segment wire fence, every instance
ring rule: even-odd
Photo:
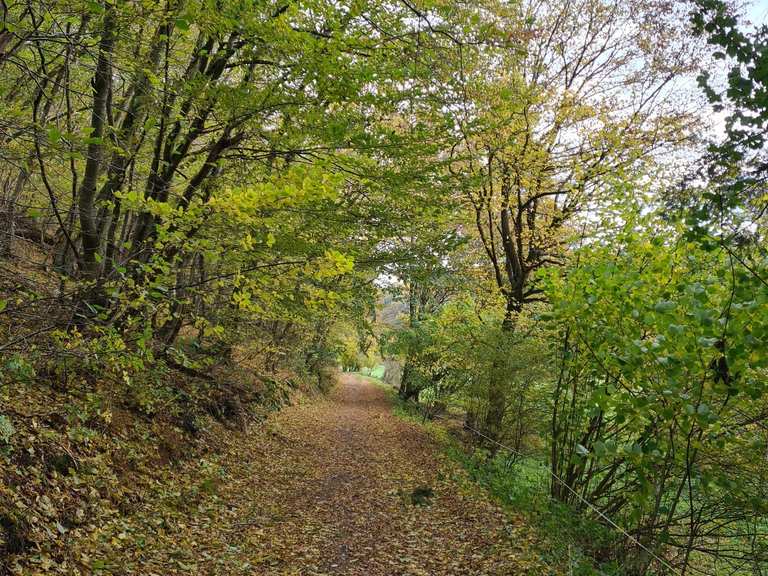
[[[670,564],[669,562],[657,554],[607,515],[595,505],[590,502],[575,490],[563,479],[548,467],[544,467],[553,480],[560,484],[586,507],[596,514],[608,525],[619,533],[636,546],[645,552],[662,566],[666,568],[673,574],[677,576],[684,576],[683,572]],[[463,427],[484,440],[516,456],[525,458],[530,456],[490,437],[479,430],[464,423]],[[441,415],[434,415],[435,418],[445,420]]]
[[[514,457],[516,463],[520,464],[520,471],[524,467],[521,463],[534,460],[541,474],[530,474],[524,479],[543,493],[541,494],[548,502],[558,503],[550,494],[549,486],[543,486],[541,481],[545,476],[560,485],[581,504],[595,514],[608,529],[621,536],[644,553],[668,574],[676,576],[685,576],[693,573],[708,576],[726,573],[719,571],[716,566],[714,571],[703,570],[692,564],[688,556],[682,566],[678,567],[643,542],[597,506],[582,495],[557,474],[536,454],[524,452],[489,436],[463,420],[461,427],[483,441],[496,447]],[[730,569],[726,574],[755,574],[762,575],[763,571],[754,571],[748,558],[746,562],[728,562]],[[418,406],[424,419],[430,418],[447,422],[453,420],[431,410],[424,410],[424,406]],[[573,567],[571,556],[573,547],[571,541],[568,541],[568,567],[571,571]],[[520,479],[519,473],[514,479]]]

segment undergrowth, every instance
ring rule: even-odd
[[[43,362],[31,363],[20,356],[6,361],[0,368],[5,378],[0,379],[0,574],[97,574],[130,573],[130,563],[139,559],[125,551],[146,549],[173,532],[192,512],[204,516],[217,510],[216,488],[228,472],[222,456],[252,426],[289,401],[294,389],[310,390],[309,379],[288,373],[278,376],[256,376],[250,368],[231,361],[195,376],[157,362],[149,369],[124,372],[119,382],[107,377],[109,372],[74,363],[45,369]],[[189,559],[181,558],[169,571],[183,570]]]
[[[393,401],[393,412],[400,418],[416,423],[428,432],[442,447],[446,455],[465,470],[470,481],[483,487],[512,514],[520,515],[537,530],[540,540],[538,548],[542,560],[558,572],[562,571],[572,576],[619,576],[624,573],[617,564],[600,561],[616,543],[617,535],[613,531],[569,506],[552,500],[549,496],[550,477],[546,462],[543,458],[529,457],[516,457],[502,450],[493,455],[487,450],[474,445],[471,438],[464,437],[462,431],[449,429],[443,422],[426,418],[418,404],[402,401],[391,387],[378,380],[370,378],[385,387]]]

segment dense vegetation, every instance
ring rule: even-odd
[[[731,5],[717,0],[380,1],[126,0],[4,0],[0,11],[0,573],[102,571],[105,546],[118,556],[121,522],[149,498],[179,497],[163,467],[219,450],[231,436],[286,400],[292,387],[328,389],[337,368],[356,369],[383,361],[386,378],[431,415],[461,419],[473,447],[462,455],[498,494],[536,517],[553,539],[567,537],[569,570],[623,574],[763,574],[768,567],[768,261],[766,257],[765,129],[768,118],[768,29],[748,27]],[[216,474],[204,458],[183,472],[204,493]],[[712,111],[726,118],[723,134],[707,138]],[[74,558],[68,538],[86,540]]]

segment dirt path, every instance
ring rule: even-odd
[[[145,525],[125,529],[123,534],[107,538],[118,559],[105,574],[155,576],[180,574],[264,576],[500,576],[545,575],[550,573],[534,552],[534,533],[519,519],[509,518],[455,464],[442,455],[442,450],[421,427],[395,416],[385,390],[362,378],[346,374],[328,397],[309,399],[283,410],[250,434],[238,435],[233,449],[210,466],[209,476],[188,475],[191,490],[170,493],[147,513]],[[422,504],[414,504],[411,494],[420,487],[430,494]]]
[[[438,457],[439,449],[422,429],[395,416],[385,392],[376,385],[351,375],[345,375],[328,400],[289,407],[273,421],[270,435],[258,448],[263,452],[247,464],[246,484],[233,489],[250,493],[250,509],[237,511],[241,521],[239,537],[258,553],[251,560],[256,575],[358,575],[362,576],[427,575],[508,575],[544,573],[532,553],[529,533],[504,517],[500,509],[470,485],[457,479],[459,471]],[[411,494],[417,488],[427,488],[435,494],[422,505],[413,505]]]

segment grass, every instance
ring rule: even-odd
[[[383,364],[379,364],[373,367],[365,367],[361,369],[360,374],[364,376],[368,376],[372,378],[379,379],[383,378],[385,371],[385,367]]]
[[[394,394],[395,392],[394,388],[384,382],[380,378],[361,372],[354,372],[355,375],[362,380],[369,382],[386,389]]]

